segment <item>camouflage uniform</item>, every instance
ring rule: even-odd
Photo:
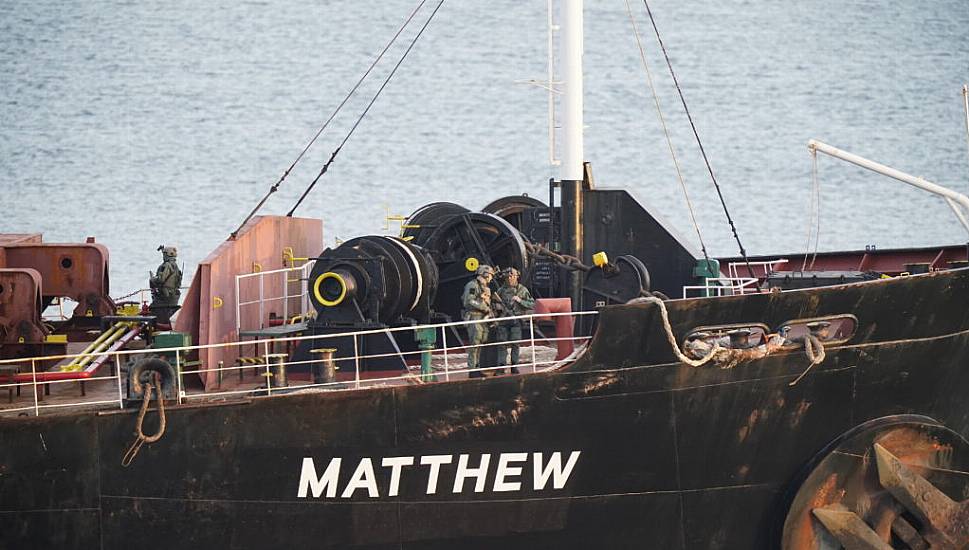
[[[533,313],[535,301],[527,288],[520,283],[513,286],[505,282],[497,292],[504,307],[506,316],[518,316]],[[496,334],[496,340],[500,342],[516,342],[522,340],[522,332],[523,320],[518,319],[499,322]],[[498,365],[517,365],[519,360],[520,343],[511,343],[498,347]],[[512,373],[518,373],[517,367],[512,367]],[[510,361],[507,356],[510,347]]]
[[[163,262],[157,269],[155,275],[148,280],[153,300],[151,307],[168,307],[177,306],[179,301],[182,278],[182,273],[176,262],[177,252],[175,247],[159,247],[163,255]]]
[[[462,298],[463,310],[463,319],[467,321],[486,319],[492,317],[491,300],[491,291],[488,285],[494,271],[488,266],[481,266],[478,270],[478,275],[465,285]],[[474,323],[467,325],[469,345],[473,347],[468,352],[468,369],[474,369],[480,368],[481,345],[488,341],[488,323]]]

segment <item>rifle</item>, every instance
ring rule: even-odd
[[[498,282],[496,276],[489,285],[489,289],[491,289],[492,297],[492,309],[496,317],[504,317],[513,314],[513,308],[503,300],[499,291],[502,285],[498,284],[498,289],[491,287]],[[496,297],[498,301],[494,301]]]

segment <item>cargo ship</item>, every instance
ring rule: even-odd
[[[969,543],[969,370],[969,249],[965,246],[709,258],[625,190],[598,188],[582,147],[581,1],[566,0],[562,5],[564,135],[561,179],[550,182],[548,202],[526,196],[501,197],[476,213],[456,203],[431,203],[403,219],[400,236],[364,235],[324,250],[320,219],[253,214],[200,264],[181,303],[110,297],[108,250],[96,242],[51,245],[35,234],[0,235],[0,391],[0,477],[0,548],[454,548],[647,548],[710,549],[965,548]],[[485,265],[517,269],[536,298],[534,311],[464,320],[461,292]],[[969,198],[818,142],[812,148],[942,195],[965,224]],[[519,340],[472,342],[469,326],[519,325]],[[44,316],[67,298],[76,306],[54,319]],[[502,354],[513,345],[521,349],[514,365]],[[478,367],[468,368],[468,355],[481,348]]]

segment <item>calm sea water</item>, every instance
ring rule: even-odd
[[[158,264],[158,244],[177,244],[190,275],[196,263],[228,235],[304,146],[418,0],[291,2],[224,1],[184,2],[8,0],[0,5],[0,232],[43,232],[48,241],[78,241],[91,234],[111,248],[113,295],[145,286],[145,272]],[[868,0],[779,2],[768,0],[711,2],[652,0],[652,8],[744,244],[754,254],[804,250],[810,214],[811,164],[805,142],[813,137],[969,194],[969,157],[960,86],[969,80],[969,1],[893,2]],[[556,169],[548,164],[546,92],[519,81],[546,76],[546,2],[537,0],[448,1],[299,214],[323,218],[326,241],[382,231],[384,213],[405,214],[430,201],[449,200],[477,209],[498,196],[524,192],[544,198]],[[600,186],[627,187],[691,240],[697,242],[657,119],[623,0],[596,0],[586,5],[586,152]],[[821,158],[821,249],[965,243],[966,234],[941,199],[832,159]],[[640,3],[631,0],[708,248],[717,255],[737,253]],[[284,214],[327,158],[393,63],[385,63],[264,209]]]

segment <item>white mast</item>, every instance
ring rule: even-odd
[[[583,0],[562,0],[561,57],[563,68],[562,88],[563,132],[563,146],[560,179],[567,181],[582,181],[584,173],[583,165],[584,159],[583,132],[583,72],[582,68],[583,46]]]

